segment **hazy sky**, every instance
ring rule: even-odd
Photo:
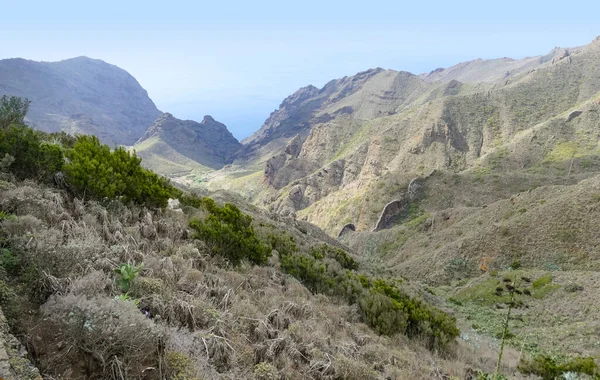
[[[600,1],[552,1],[507,0],[495,2],[477,1],[312,1],[201,1],[82,1],[10,1],[2,0],[2,21],[0,25],[0,58],[20,57],[37,60],[53,61],[83,55],[101,59],[124,68],[137,78],[161,110],[173,113],[176,117],[200,120],[205,113],[227,124],[236,137],[242,138],[254,132],[285,97],[301,87],[310,84],[320,87],[330,80],[375,67],[380,67],[419,73],[477,58],[518,57],[543,54],[557,46],[568,47],[586,44],[600,33]]]

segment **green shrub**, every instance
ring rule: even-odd
[[[547,275],[540,277],[533,281],[532,286],[535,289],[539,289],[551,283],[552,282],[552,278],[550,275]]]
[[[536,375],[541,377],[545,380],[557,379],[560,376],[565,373],[572,372],[582,374],[586,374],[596,378],[600,375],[598,367],[593,358],[589,357],[580,357],[565,361],[560,364],[553,359],[547,356],[540,355],[531,361],[524,361],[518,366],[518,370],[523,373]]]
[[[149,207],[166,207],[169,198],[175,198],[181,195],[181,191],[174,188],[166,178],[160,177],[154,173],[145,169],[141,165],[141,158],[121,147],[117,148],[112,152],[108,146],[100,143],[96,136],[78,136],[72,149],[67,151],[68,162],[64,166],[68,181],[79,196],[100,200],[107,198],[112,199],[120,198],[125,202],[131,202]]]
[[[7,168],[16,178],[21,180],[30,178],[49,181],[54,173],[61,170],[64,162],[63,149],[58,145],[47,143],[42,140],[43,133],[35,131],[27,126],[21,125],[12,125],[8,127],[0,130],[0,157],[5,157],[7,154],[14,159]]]
[[[315,293],[321,293],[344,298],[350,304],[356,303],[359,307],[364,321],[377,332],[384,335],[390,335],[401,333],[411,337],[420,337],[425,339],[429,348],[444,347],[458,336],[459,332],[454,318],[437,309],[412,298],[402,292],[399,287],[400,281],[392,281],[380,279],[372,279],[349,270],[341,271],[335,271],[315,255],[292,254],[282,256],[280,260],[281,266],[284,271],[298,279],[310,290]]]
[[[8,274],[16,275],[20,267],[20,257],[14,254],[10,249],[0,248],[0,266],[4,268]]]
[[[251,224],[253,219],[249,216],[244,214],[234,205],[227,203],[223,207],[219,206],[210,198],[204,198],[202,204],[206,210],[211,214],[203,220],[195,219],[190,222],[190,227],[196,231],[195,238],[203,240],[207,245],[213,255],[217,255],[225,257],[234,265],[239,264],[241,260],[246,259],[255,264],[265,264],[270,256],[270,251],[267,246],[260,242]]]
[[[318,246],[312,247],[309,252],[310,255],[317,259],[330,258],[338,262],[344,269],[355,270],[359,269],[359,263],[340,248],[334,247],[327,244],[323,244]]]
[[[114,269],[114,272],[118,275],[117,282],[119,286],[123,293],[128,293],[131,283],[139,274],[143,268],[143,263],[136,267],[135,265],[122,263],[119,267]]]

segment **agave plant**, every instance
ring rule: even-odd
[[[119,276],[117,279],[117,283],[122,291],[123,293],[127,293],[129,290],[131,282],[137,277],[143,268],[143,263],[137,266],[132,264],[126,263],[122,263],[118,267],[114,269],[115,273]]]

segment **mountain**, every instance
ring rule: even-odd
[[[595,154],[596,97],[600,87],[600,70],[597,63],[600,56],[600,39],[586,46],[569,49],[556,48],[546,55],[518,60],[505,59],[472,61],[423,75],[380,69],[370,70],[330,82],[320,89],[310,86],[301,89],[286,99],[257,132],[244,141],[244,147],[236,154],[234,165],[211,175],[210,186],[238,191],[254,202],[285,214],[293,214],[315,223],[334,235],[348,222],[353,221],[362,230],[373,229],[385,204],[401,196],[411,180],[437,170],[465,173],[471,171],[507,172],[534,168],[547,162],[549,153],[569,146],[576,158],[580,155]],[[543,167],[540,172],[551,170]]]
[[[161,113],[135,78],[124,70],[100,60],[83,57],[78,57],[57,62],[38,62],[19,58],[0,60],[0,96],[4,94],[25,97],[32,101],[28,115],[27,122],[44,131],[53,132],[62,130],[72,133],[94,134],[100,138],[102,142],[112,145],[118,144],[133,145]]]
[[[190,120],[180,120],[167,113],[163,113],[150,127],[146,132],[136,143],[134,147],[138,155],[142,157],[144,166],[169,177],[189,175],[192,171],[197,174],[220,168],[231,162],[234,153],[240,149],[241,145],[227,129],[225,125],[216,121],[208,114],[200,123]]]
[[[516,60],[511,59],[477,60],[419,75],[389,70],[373,69],[327,83],[323,88],[306,86],[287,98],[256,133],[245,140],[232,165],[208,175],[207,188],[234,191],[253,203],[275,213],[315,224],[356,252],[377,273],[401,274],[411,280],[425,283],[430,293],[444,298],[464,327],[465,340],[477,341],[484,335],[499,345],[506,317],[504,282],[526,283],[525,279],[533,279],[531,296],[519,301],[510,324],[509,345],[534,355],[600,357],[597,320],[600,314],[589,306],[599,302],[595,291],[600,279],[599,236],[596,228],[600,206],[600,37],[584,47],[554,49],[545,55]]]

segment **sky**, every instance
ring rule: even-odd
[[[283,99],[301,87],[311,84],[320,87],[330,80],[377,67],[421,73],[476,58],[521,57],[545,54],[556,46],[571,47],[587,44],[600,34],[600,1],[508,0],[500,2],[470,1],[312,1],[202,1],[139,1],[135,0],[73,1],[52,0],[14,1],[0,0],[0,8],[5,16],[0,24],[0,59],[17,57],[45,61],[55,61],[83,55],[103,60],[127,70],[140,82],[160,110],[183,119],[201,120],[206,113],[226,124],[237,138],[241,139],[256,131]]]

